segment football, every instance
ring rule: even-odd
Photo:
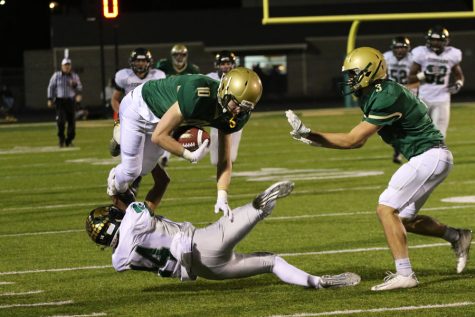
[[[210,136],[208,132],[200,128],[196,127],[191,127],[180,135],[178,136],[177,141],[186,149],[190,151],[194,151],[198,149],[200,145],[202,145],[205,140],[210,140]]]

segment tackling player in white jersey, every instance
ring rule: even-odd
[[[410,39],[405,36],[397,36],[392,39],[390,47],[391,50],[384,52],[383,56],[387,64],[388,78],[397,82],[403,85],[407,85],[410,68],[413,62],[412,55],[410,51],[411,49]],[[393,162],[397,164],[402,164],[402,156],[400,152],[394,149],[393,158]]]
[[[122,69],[116,72],[114,80],[114,90],[111,99],[111,105],[114,111],[114,122],[115,120],[113,136],[110,143],[110,151],[112,156],[118,156],[120,153],[120,131],[118,114],[121,100],[126,94],[141,84],[153,79],[158,79],[165,78],[166,74],[162,71],[158,69],[149,69],[153,63],[153,58],[151,53],[148,49],[142,48],[136,48],[130,53],[129,62],[130,67]]]
[[[437,128],[441,131],[445,139],[450,118],[450,110],[451,94],[458,93],[464,84],[464,76],[460,64],[462,60],[462,51],[449,45],[449,33],[447,29],[441,26],[434,26],[428,30],[426,37],[426,45],[414,48],[412,52],[414,62],[410,70],[409,83],[420,82],[419,96],[427,105],[429,110],[429,114]],[[454,84],[450,84],[451,75],[454,79]]]
[[[220,82],[222,75],[228,73],[232,69],[236,67],[236,57],[234,53],[229,51],[224,50],[216,54],[215,59],[215,65],[216,71],[208,73],[207,76],[216,80]],[[210,160],[213,165],[217,165],[218,159],[218,130],[215,128],[210,128]],[[232,133],[231,140],[231,156],[232,162],[235,162],[238,152],[239,145],[241,138],[242,134],[242,130]]]
[[[283,181],[274,184],[260,194],[251,202],[234,210],[234,222],[224,215],[216,222],[200,229],[188,222],[176,222],[154,213],[146,203],[133,202],[125,209],[124,204],[118,208],[111,205],[96,208],[90,212],[86,220],[86,229],[90,238],[95,242],[103,246],[113,247],[112,262],[115,271],[136,270],[150,271],[164,278],[178,278],[182,280],[194,280],[198,277],[213,280],[219,280],[243,278],[271,272],[285,283],[316,289],[358,285],[361,279],[356,273],[343,273],[338,275],[316,276],[299,269],[288,263],[280,256],[267,252],[239,253],[234,250],[236,246],[255,226],[258,222],[270,215],[278,199],[291,194],[294,184],[288,181]]]

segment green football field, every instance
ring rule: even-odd
[[[345,151],[311,147],[291,139],[284,111],[254,114],[244,130],[230,190],[230,203],[233,208],[249,202],[253,197],[273,183],[285,179],[295,181],[295,190],[289,197],[279,200],[273,214],[260,223],[237,247],[238,252],[268,251],[279,254],[290,263],[314,275],[333,274],[350,271],[362,275],[362,284],[350,288],[315,290],[285,284],[271,274],[236,280],[183,282],[173,279],[163,279],[150,272],[130,271],[117,274],[111,266],[111,250],[98,247],[89,238],[83,226],[89,211],[98,205],[107,204],[106,182],[109,171],[118,161],[109,156],[108,145],[112,132],[112,120],[79,121],[74,148],[57,148],[56,127],[54,123],[6,124],[0,127],[0,316],[286,316],[475,316],[475,258],[469,263],[464,273],[456,275],[454,254],[445,240],[408,234],[411,261],[420,283],[418,288],[377,293],[370,291],[371,286],[381,283],[387,271],[394,271],[394,265],[375,211],[378,198],[398,166],[392,162],[392,149],[374,135],[362,149]],[[454,155],[455,165],[449,177],[437,188],[421,211],[455,227],[475,228],[475,104],[453,104],[447,142]],[[173,180],[157,213],[177,221],[191,221],[199,228],[218,219],[213,210],[216,196],[215,171],[207,156],[195,166],[174,156],[167,170]],[[346,132],[359,122],[361,115],[358,109],[297,110],[306,125],[317,130]],[[143,199],[152,182],[151,177],[145,176],[138,197]]]

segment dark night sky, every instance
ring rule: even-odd
[[[51,0],[5,0],[6,4],[0,7],[0,25],[2,32],[2,43],[0,51],[0,68],[23,67],[23,51],[33,49],[50,49],[50,18],[51,12],[48,5]],[[119,0],[120,13],[125,14],[129,12],[149,11],[167,11],[194,10],[232,8],[241,8],[241,0],[197,0],[193,1],[165,0]],[[100,6],[102,0],[53,0],[60,4],[60,9],[55,14],[82,14],[87,4]],[[464,7],[471,7],[472,0],[429,0],[403,0],[407,3],[431,4],[431,6],[439,6],[446,8],[448,4]],[[394,2],[398,4],[400,0],[378,0],[388,5]],[[336,10],[349,7],[338,4]],[[285,13],[289,15],[288,8],[283,8]],[[314,4],[319,0],[309,0]],[[270,2],[272,12],[272,0]],[[329,1],[323,1],[328,5]],[[293,8],[298,9],[299,5]],[[375,3],[367,0],[371,4]]]
[[[49,2],[52,0],[29,0],[25,1],[15,0],[6,0],[6,4],[0,7],[0,27],[2,31],[2,47],[0,50],[0,67],[4,68],[15,67],[22,67],[23,61],[23,51],[33,49],[50,49],[50,15]],[[240,7],[240,0],[204,0],[194,1],[186,5],[181,1],[173,0],[119,0],[119,9],[121,13],[131,12],[164,10],[171,11],[211,8],[236,7]],[[100,6],[101,0],[54,0],[60,4],[60,11],[54,14],[73,14],[82,13],[86,3],[98,3]]]

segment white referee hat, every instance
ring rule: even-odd
[[[71,64],[71,60],[68,58],[64,58],[62,61],[61,65],[70,64]]]

